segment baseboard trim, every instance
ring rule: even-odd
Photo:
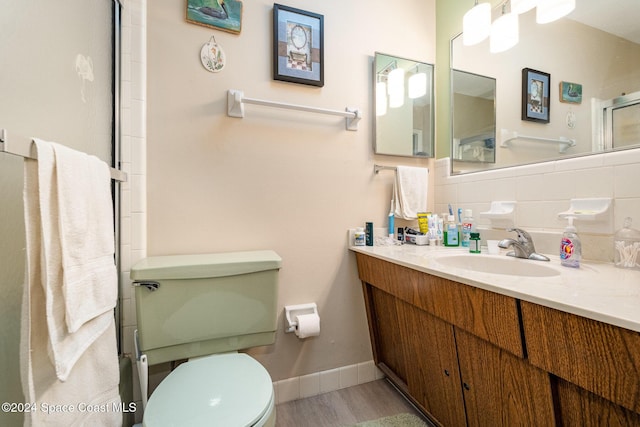
[[[276,404],[283,403],[313,396],[361,384],[380,379],[385,377],[383,373],[376,367],[374,361],[369,361],[342,367],[278,381],[273,383],[276,397]]]

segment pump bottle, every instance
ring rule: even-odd
[[[581,242],[576,228],[573,224],[574,217],[567,217],[568,221],[568,224],[563,233],[560,246],[560,253],[561,265],[569,267],[578,268],[580,267],[581,253]]]

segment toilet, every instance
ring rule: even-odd
[[[282,260],[273,250],[148,257],[135,264],[131,269],[131,278],[136,286],[137,330],[135,334],[136,355],[144,409],[142,426],[167,426],[271,427],[275,425],[275,399],[272,380],[264,367],[248,355],[236,351],[274,343],[277,319],[277,299],[278,273]],[[188,359],[172,371],[157,387],[147,401],[148,381],[148,365]]]

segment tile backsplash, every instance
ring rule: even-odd
[[[536,164],[451,176],[450,158],[436,160],[435,173],[435,213],[446,212],[449,204],[456,208],[473,209],[474,217],[483,238],[502,238],[510,234],[506,230],[492,228],[490,221],[479,214],[488,211],[492,201],[517,201],[514,224],[532,233],[538,252],[554,254],[558,252],[560,237],[567,221],[559,218],[558,213],[568,210],[571,199],[604,197],[612,199],[613,223],[575,221],[583,244],[583,257],[588,260],[603,261],[613,261],[613,232],[621,227],[625,217],[632,217],[636,228],[640,228],[640,148],[566,159]]]

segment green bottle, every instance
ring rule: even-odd
[[[459,231],[453,215],[449,215],[446,223],[444,229],[444,246],[451,247],[455,247],[459,246]]]

